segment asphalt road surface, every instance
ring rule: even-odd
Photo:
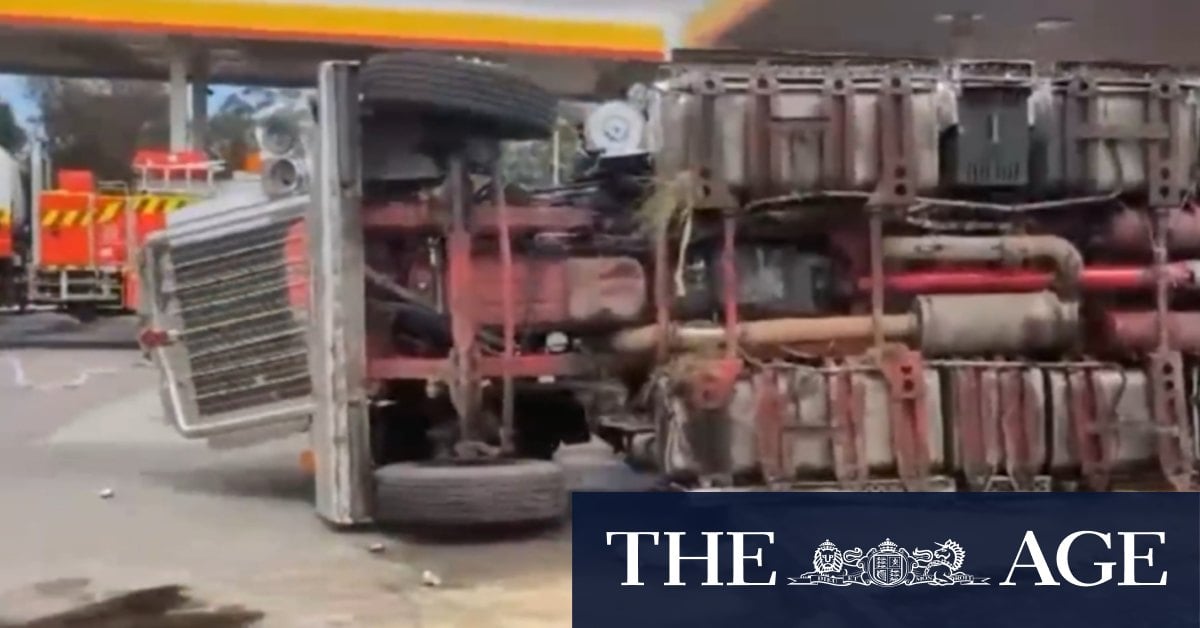
[[[0,349],[29,348],[132,349],[136,347],[136,325],[133,317],[103,317],[88,323],[82,323],[68,315],[49,312],[22,314],[0,309]]]
[[[185,626],[219,628],[253,625],[298,628],[309,626],[558,627],[570,624],[569,534],[564,528],[499,539],[430,540],[376,530],[334,532],[311,512],[311,483],[298,464],[303,438],[232,451],[213,451],[203,444],[184,441],[164,424],[157,394],[157,373],[132,349],[113,349],[129,339],[134,325],[126,318],[81,325],[53,314],[0,315],[0,563],[0,628]],[[426,571],[440,579],[440,586],[426,586]]]

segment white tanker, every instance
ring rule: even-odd
[[[20,166],[16,158],[4,149],[0,147],[0,306],[10,305],[15,302],[18,292],[18,272],[19,262],[16,244],[20,226],[25,224],[26,204]]]

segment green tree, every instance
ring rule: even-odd
[[[278,103],[301,97],[299,90],[279,89],[256,87],[245,87],[239,91],[231,94],[223,101],[209,121],[208,150],[214,155],[225,161],[232,168],[240,167],[250,153],[258,149],[255,133],[256,127],[255,116]]]
[[[22,149],[26,141],[26,135],[24,130],[17,121],[15,114],[11,105],[5,102],[0,102],[0,147],[11,153],[15,153]]]
[[[209,121],[207,141],[209,152],[224,161],[229,169],[236,169],[244,163],[247,157],[256,147],[252,106],[237,94],[230,94]]]

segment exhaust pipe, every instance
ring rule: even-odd
[[[872,316],[843,316],[845,317],[772,319],[740,323],[738,327],[738,343],[750,347],[765,347],[831,341],[868,340],[873,336]],[[667,339],[670,348],[676,350],[698,350],[720,346],[726,339],[725,328],[712,326],[674,325],[668,330]],[[610,339],[610,346],[619,353],[636,354],[649,352],[657,348],[659,337],[658,325],[648,325],[619,332]],[[914,314],[884,315],[882,322],[884,336],[889,339],[903,339],[915,336],[918,330],[917,318]]]
[[[1034,236],[940,236],[888,237],[883,240],[883,254],[885,258],[912,261],[945,261],[968,262],[990,261],[1010,263],[1038,260],[1052,261],[1056,269],[1055,291],[1071,298],[1078,293],[1080,275],[1083,268],[1083,259],[1076,247],[1066,240],[1056,236]]]
[[[911,340],[925,353],[932,356],[1010,354],[1064,350],[1072,346],[1078,337],[1080,323],[1077,302],[1063,301],[1051,292],[1036,293],[952,295],[925,295],[915,299],[913,313],[884,315],[881,320],[883,335],[888,340]],[[796,344],[848,341],[869,341],[873,336],[873,318],[869,316],[842,316],[821,318],[785,318],[743,322],[736,327],[738,344],[753,348],[763,348]],[[713,325],[671,325],[665,335],[669,349],[679,351],[699,351],[721,346],[726,340],[725,328]],[[622,330],[610,338],[610,348],[621,354],[643,354],[656,350],[661,336],[657,324]]]
[[[933,356],[1005,354],[1010,355],[1056,351],[1070,348],[1078,337],[1080,323],[1078,302],[1061,300],[1051,292],[958,295],[923,295],[914,300],[920,324],[919,347],[923,353]]]

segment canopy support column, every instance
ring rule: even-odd
[[[194,58],[191,77],[191,118],[191,148],[202,151],[207,147],[209,115],[208,109],[209,81],[208,55],[206,50],[199,50]]]

